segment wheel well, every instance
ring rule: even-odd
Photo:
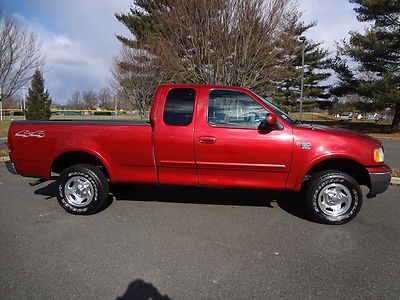
[[[328,159],[318,163],[310,169],[307,173],[306,177],[312,176],[312,174],[320,172],[326,170],[334,170],[341,171],[353,177],[360,185],[364,185],[369,186],[370,182],[369,174],[365,167],[359,163],[350,159],[335,158],[337,159]]]
[[[94,156],[90,154],[83,152],[68,152],[63,154],[62,154],[53,161],[50,172],[60,174],[64,170],[72,165],[84,163],[99,167],[100,170],[105,174],[108,179],[109,175],[107,170],[101,161]]]

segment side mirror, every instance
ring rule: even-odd
[[[267,132],[271,131],[275,129],[277,125],[277,117],[275,114],[271,113],[267,113],[265,119],[260,124],[258,128],[260,132]]]

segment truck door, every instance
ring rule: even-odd
[[[171,87],[165,86],[160,97],[166,101],[161,101],[157,113],[157,118],[153,132],[155,155],[158,173],[158,179],[161,184],[198,185],[194,151],[194,112],[196,96],[196,89],[185,87]]]
[[[218,89],[203,89],[198,99],[205,99],[197,109],[195,136],[196,159],[200,186],[212,186],[235,187],[264,188],[284,189],[289,171],[293,149],[292,128],[281,126],[279,130],[274,130],[267,133],[260,133],[258,127],[268,111],[254,95],[246,91],[231,89]]]

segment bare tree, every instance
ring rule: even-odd
[[[120,99],[121,99],[128,104],[123,106],[131,106],[137,110],[141,119],[146,118],[154,92],[158,84],[162,82],[163,75],[158,63],[154,62],[155,58],[150,55],[146,50],[123,47],[121,51],[119,59],[115,61],[113,70],[112,70],[114,79],[112,85]]]
[[[82,97],[83,107],[86,109],[93,110],[97,108],[98,108],[98,102],[97,93],[91,90],[87,91],[82,93]]]
[[[98,92],[97,96],[98,100],[98,105],[101,109],[106,110],[110,110],[114,109],[114,103],[113,96],[110,91],[109,88],[103,88]]]
[[[156,55],[163,57],[164,63],[175,66],[179,68],[178,79],[196,83],[206,83],[236,85],[255,89],[259,89],[269,84],[290,61],[288,54],[294,50],[286,43],[285,34],[289,21],[296,12],[295,7],[290,0],[172,0],[172,9],[168,11],[168,17],[164,17],[165,12],[154,11],[158,31],[155,38],[160,42],[156,44]],[[163,55],[168,48],[167,55]]]
[[[20,108],[21,104],[21,99],[16,98],[15,96],[10,96],[12,97],[9,97],[3,101],[3,108],[6,109],[16,109]]]
[[[73,92],[73,93],[70,97],[67,102],[67,106],[70,108],[75,109],[81,109],[83,108],[82,97],[81,93],[77,90]]]
[[[13,95],[28,82],[31,80],[33,73],[36,69],[41,69],[44,65],[44,57],[40,54],[38,41],[35,34],[24,29],[15,19],[3,15],[0,10],[0,89],[2,92],[2,100],[5,100]]]
[[[113,72],[114,78],[114,85],[120,93],[125,95],[125,99],[137,109],[143,118],[147,112],[156,84],[180,82],[206,84],[236,85],[253,89],[264,94],[271,94],[275,87],[273,82],[278,81],[287,66],[292,62],[294,52],[293,33],[290,29],[291,21],[298,13],[295,0],[173,0],[163,1],[159,0],[148,5],[142,4],[140,8],[146,10],[144,14],[137,10],[132,10],[130,15],[117,15],[118,19],[128,26],[135,35],[133,39],[118,37],[124,45],[119,57],[115,60]]]

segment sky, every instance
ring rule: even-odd
[[[96,91],[107,85],[107,81],[111,78],[112,59],[118,55],[120,48],[120,42],[116,39],[115,34],[129,36],[129,32],[114,16],[114,12],[128,12],[133,2],[132,0],[7,0],[0,0],[0,5],[5,15],[13,15],[24,27],[35,32],[41,44],[41,48],[46,58],[45,75],[46,85],[54,101],[58,103],[65,103],[72,93],[76,90],[82,91],[91,89]],[[348,37],[348,31],[353,30],[361,30],[365,26],[357,21],[353,6],[346,0],[299,0],[299,7],[303,14],[303,19],[307,22],[317,21],[317,26],[311,29],[305,34],[308,39],[324,42],[323,46],[334,53],[335,49],[335,42]]]

